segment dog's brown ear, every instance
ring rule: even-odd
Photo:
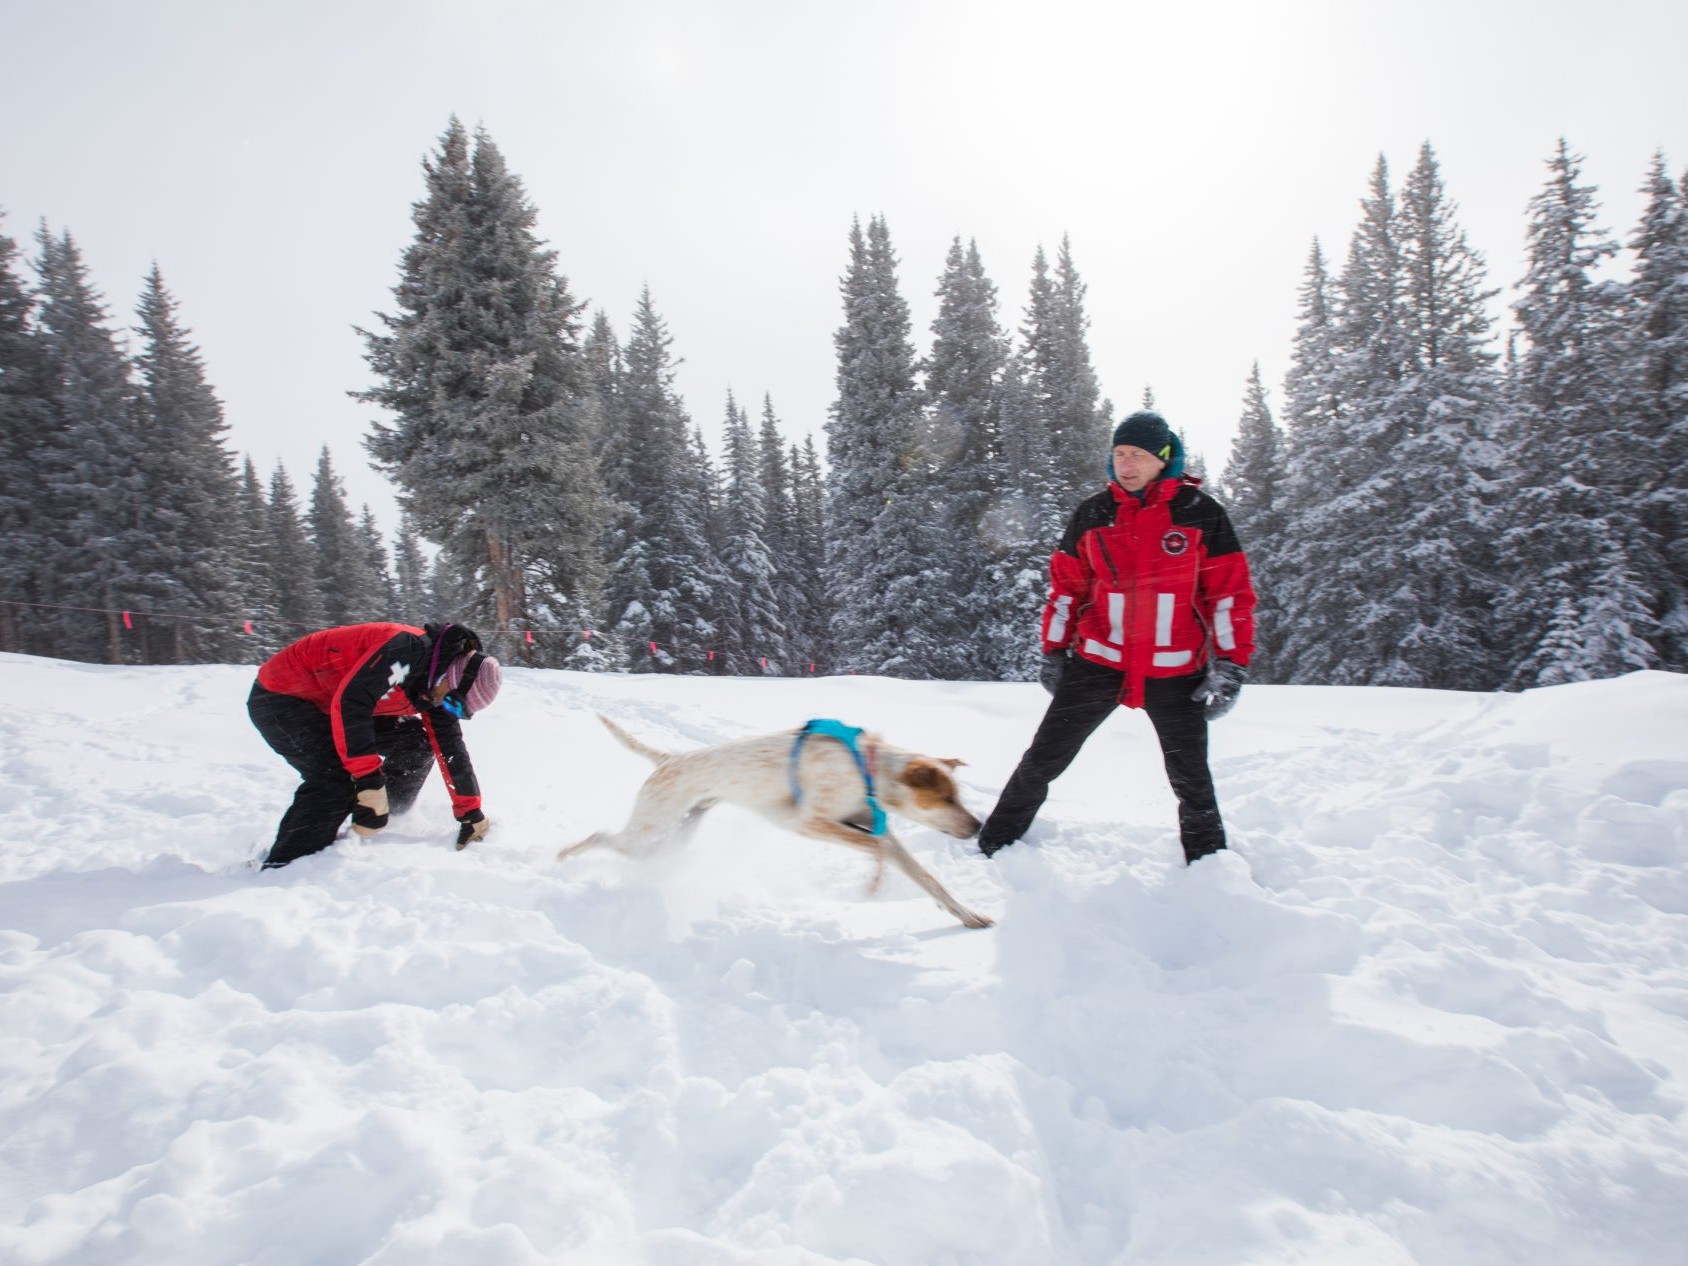
[[[948,781],[948,775],[940,771],[932,762],[925,760],[914,760],[907,764],[902,775],[902,781],[912,788],[931,791],[943,790]]]
[[[959,758],[936,758],[936,763],[941,764],[952,770],[958,767],[965,765],[967,762]]]

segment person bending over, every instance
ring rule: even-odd
[[[484,654],[479,636],[462,625],[367,623],[327,629],[307,635],[276,653],[261,666],[247,703],[250,717],[261,735],[303,778],[262,866],[277,868],[331,846],[348,814],[354,832],[367,837],[385,828],[391,814],[404,813],[415,802],[432,764],[439,765],[459,825],[457,848],[484,837],[490,825],[482,810],[479,788],[459,723],[482,711],[497,696],[502,676],[498,660]]]

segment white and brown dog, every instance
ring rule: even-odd
[[[732,741],[679,754],[654,750],[602,715],[598,717],[623,745],[657,765],[640,790],[630,819],[620,832],[599,832],[558,852],[558,859],[600,845],[634,856],[648,856],[668,844],[684,843],[705,811],[721,802],[739,805],[807,838],[842,844],[872,855],[879,863],[875,887],[885,862],[890,861],[967,927],[990,927],[994,921],[964,907],[909,853],[885,825],[879,802],[888,809],[958,839],[975,837],[981,822],[960,804],[952,769],[963,762],[917,755],[834,723],[810,723],[832,729],[791,730]]]

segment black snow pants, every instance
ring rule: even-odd
[[[1122,672],[1073,656],[1066,663],[1059,685],[1033,739],[980,832],[979,841],[987,853],[1022,837],[1048,796],[1050,783],[1067,769],[1089,737],[1118,705],[1124,684]],[[1181,842],[1187,863],[1227,847],[1207,755],[1208,738],[1205,708],[1190,698],[1203,677],[1198,673],[1170,678],[1153,678],[1146,680],[1144,708],[1156,732],[1163,755],[1167,776],[1178,801]]]
[[[269,691],[255,683],[248,702],[249,715],[264,740],[296,770],[303,779],[279,825],[276,838],[263,864],[265,868],[275,868],[330,847],[355,804],[354,783],[338,757],[329,717],[306,699]],[[419,716],[375,717],[375,734],[392,815],[403,813],[413,805],[433,763],[433,749]]]

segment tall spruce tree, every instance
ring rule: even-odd
[[[1289,597],[1307,592],[1313,577],[1300,549],[1303,519],[1310,508],[1301,498],[1319,496],[1322,488],[1306,474],[1321,460],[1321,438],[1335,433],[1341,411],[1335,395],[1336,321],[1334,285],[1319,240],[1313,239],[1304,269],[1289,371],[1284,380],[1284,413],[1285,471],[1276,496],[1281,510],[1280,531],[1267,537],[1254,536],[1248,545],[1251,565],[1269,577],[1279,612],[1296,612]],[[1261,628],[1269,642],[1270,673],[1278,683],[1305,680],[1295,657],[1309,643],[1289,644],[1294,627],[1281,621],[1272,629]],[[1300,622],[1298,611],[1291,618]]]
[[[151,659],[178,662],[218,662],[239,658],[244,650],[239,630],[241,547],[237,479],[222,407],[207,380],[201,355],[178,319],[176,303],[156,265],[148,274],[138,310],[140,347],[137,357],[139,423],[142,436],[143,530],[149,567],[150,597],[171,616],[151,647]]]
[[[1395,545],[1387,526],[1405,519],[1412,490],[1393,463],[1395,453],[1406,437],[1406,423],[1395,407],[1395,394],[1407,368],[1402,266],[1396,200],[1389,185],[1387,161],[1379,156],[1336,293],[1322,384],[1291,384],[1290,399],[1328,401],[1328,413],[1316,414],[1318,432],[1297,430],[1288,491],[1298,564],[1280,578],[1282,609],[1292,614],[1281,639],[1283,673],[1294,682],[1367,685],[1384,672],[1392,610],[1410,599],[1408,580],[1398,567],[1377,574],[1378,560]]]
[[[799,672],[818,672],[836,668],[839,659],[832,643],[834,596],[827,563],[831,526],[826,477],[812,436],[806,436],[801,446],[793,445],[789,454],[792,475],[790,567],[793,583],[800,597],[792,633]]]
[[[605,311],[597,310],[583,344],[585,406],[591,429],[599,437],[598,466],[604,497],[597,552],[604,565],[601,596],[579,622],[580,638],[573,640],[565,663],[582,671],[624,671],[630,666],[629,646],[648,640],[618,636],[608,631],[617,614],[626,610],[630,595],[648,583],[648,575],[642,581],[621,563],[626,552],[635,547],[641,470],[635,435],[626,422],[622,395],[624,367],[620,343]]]
[[[1497,453],[1490,439],[1500,401],[1481,258],[1465,242],[1431,147],[1425,145],[1398,201],[1390,188],[1386,160],[1378,159],[1342,277],[1328,290],[1317,244],[1309,263],[1294,363],[1288,386],[1290,459],[1281,540],[1267,545],[1256,560],[1278,593],[1284,632],[1280,675],[1291,681],[1487,689],[1496,676],[1491,644],[1495,582],[1489,515]]]
[[[315,548],[302,516],[294,486],[283,465],[279,461],[272,475],[267,503],[269,525],[268,548],[271,581],[274,588],[280,639],[284,644],[323,627],[328,622],[325,604],[318,583],[318,571],[314,560]]]
[[[1273,651],[1283,612],[1277,607],[1272,543],[1280,541],[1284,533],[1283,487],[1285,479],[1286,445],[1270,409],[1257,361],[1253,367],[1245,392],[1242,410],[1223,477],[1223,501],[1251,563],[1252,580],[1259,600],[1255,615],[1257,651],[1249,666],[1251,679],[1264,683],[1279,682]]]
[[[376,464],[396,479],[401,504],[429,538],[443,544],[478,578],[472,589],[485,596],[461,618],[476,621],[499,654],[531,659],[535,652],[519,633],[585,603],[601,529],[594,438],[585,431],[578,335],[580,308],[534,230],[535,211],[492,139],[481,131],[471,140],[454,117],[435,154],[424,162],[426,194],[414,207],[415,239],[402,258],[394,314],[378,314],[386,333],[365,333],[366,357],[380,385],[358,397],[388,409],[395,421],[373,424],[366,446]]]
[[[245,662],[262,661],[288,641],[290,632],[280,626],[278,597],[274,577],[270,512],[263,485],[251,457],[244,458],[237,496],[238,518],[235,534],[237,549],[237,584],[243,641],[239,657]]]
[[[1630,291],[1631,330],[1641,442],[1632,455],[1638,469],[1643,522],[1662,548],[1642,581],[1658,595],[1659,631],[1657,650],[1659,666],[1676,671],[1688,670],[1688,294],[1688,189],[1669,178],[1662,153],[1655,155],[1642,189],[1648,201],[1630,244],[1636,259]]]
[[[932,324],[932,349],[924,367],[933,462],[934,521],[928,549],[933,559],[931,636],[951,653],[933,665],[930,675],[946,679],[992,680],[1015,675],[1016,663],[1002,663],[994,653],[1001,643],[980,626],[1002,616],[997,578],[992,572],[1018,541],[999,534],[992,519],[1009,490],[1003,434],[1003,384],[1010,352],[1009,339],[998,322],[996,289],[985,272],[975,242],[963,247],[958,236],[952,243],[937,290],[938,312]]]
[[[1045,525],[1051,545],[1057,539],[1073,506],[1084,496],[1096,490],[1107,459],[1111,422],[1102,404],[1088,345],[1089,320],[1084,307],[1086,288],[1077,271],[1068,238],[1064,235],[1052,274],[1040,247],[1036,254],[1026,320],[1021,330],[1026,350],[1026,401],[1045,433],[1051,503],[1059,509],[1055,521]]]
[[[149,553],[145,535],[143,453],[129,361],[109,323],[103,300],[93,287],[81,254],[68,232],[56,238],[43,226],[40,232],[38,327],[48,381],[48,420],[35,471],[46,509],[43,588],[56,613],[49,623],[51,653],[68,658],[116,663],[140,657],[133,613],[151,608],[147,585],[131,561]]]
[[[1597,222],[1596,190],[1581,181],[1581,160],[1562,139],[1549,163],[1549,180],[1529,204],[1528,265],[1514,309],[1524,341],[1512,386],[1510,448],[1518,466],[1506,494],[1508,528],[1498,540],[1507,583],[1498,605],[1508,654],[1508,685],[1519,688],[1611,676],[1650,665],[1656,620],[1644,578],[1660,550],[1641,515],[1630,455],[1639,403],[1625,288],[1597,274],[1619,249]]]
[[[722,653],[725,648],[726,629],[737,607],[737,594],[728,575],[725,559],[728,538],[725,473],[715,460],[700,426],[694,423],[690,435],[690,463],[682,474],[682,482],[693,488],[700,512],[705,542],[695,600],[700,628],[712,630],[710,636],[699,644],[708,648],[705,661],[695,670],[720,675],[729,672]]]
[[[317,459],[316,477],[311,482],[311,509],[305,520],[311,534],[311,564],[316,576],[316,590],[322,599],[322,615],[329,625],[355,625],[373,617],[370,607],[376,596],[370,592],[369,564],[346,498],[346,485],[334,471],[334,463],[325,443]]]
[[[703,466],[687,413],[674,387],[673,341],[646,288],[641,295],[624,352],[616,412],[623,446],[635,468],[627,473],[639,482],[621,493],[632,498],[627,540],[611,563],[608,589],[610,627],[631,670],[642,672],[708,672],[719,632],[713,616],[728,581],[710,541],[710,474]]]
[[[766,521],[762,536],[775,562],[774,601],[785,627],[785,644],[781,649],[782,671],[790,676],[809,661],[813,649],[809,644],[805,593],[799,557],[794,455],[788,452],[783,429],[770,395],[765,392],[756,439],[759,475],[764,493]]]
[[[885,220],[874,216],[864,233],[859,223],[852,225],[850,263],[842,284],[846,319],[835,335],[838,392],[827,427],[831,508],[834,517],[830,569],[840,579],[831,635],[842,669],[907,678],[927,676],[952,653],[931,634],[934,579],[928,547],[933,522],[931,456],[925,445],[921,392],[916,382],[909,309],[898,288],[895,255]]]
[[[320,595],[327,623],[336,626],[387,618],[384,608],[386,598],[377,572],[372,568],[367,547],[350,510],[342,480],[334,470],[329,448],[323,445],[313,481],[308,518],[316,592]]]
[[[418,627],[435,619],[429,580],[430,567],[418,540],[414,525],[407,515],[402,515],[394,543],[392,571],[396,617],[401,621]]]
[[[724,671],[739,675],[790,675],[792,662],[789,650],[790,635],[781,601],[780,565],[767,539],[770,520],[768,495],[763,480],[763,456],[745,413],[729,393],[726,409],[723,464],[724,506],[730,509],[721,522],[725,540],[722,558],[730,583],[722,590]]]
[[[1000,680],[1034,680],[1041,665],[1039,619],[1048,591],[1049,561],[1073,507],[1057,503],[1049,467],[1049,437],[1027,385],[1027,362],[1023,353],[1009,355],[999,387],[1005,489],[984,517],[980,530],[993,549],[988,582],[993,617],[981,628],[982,657]],[[1105,446],[1101,463],[1108,461]]]
[[[1401,194],[1398,236],[1403,276],[1402,303],[1406,365],[1391,402],[1403,430],[1393,457],[1397,478],[1407,481],[1401,499],[1406,511],[1373,556],[1381,568],[1400,557],[1408,583],[1392,588],[1388,607],[1378,604],[1371,628],[1381,666],[1375,684],[1472,689],[1490,689],[1498,675],[1493,633],[1493,603],[1498,587],[1493,547],[1499,454],[1492,437],[1499,420],[1501,394],[1488,303],[1498,292],[1486,286],[1483,258],[1470,247],[1456,220],[1457,205],[1447,196],[1433,149],[1426,142]]]
[[[1314,442],[1339,415],[1338,403],[1332,394],[1335,384],[1335,319],[1333,286],[1319,241],[1312,241],[1299,295],[1298,319],[1292,347],[1290,372],[1286,375],[1284,422],[1286,441],[1293,447]]]
[[[37,474],[42,445],[50,427],[49,373],[41,343],[32,327],[34,299],[19,267],[21,258],[15,241],[0,231],[0,652],[53,653],[44,633],[53,613],[43,606],[51,581],[47,572],[49,535]]]
[[[387,546],[373,511],[367,503],[362,506],[358,521],[357,531],[364,557],[364,564],[370,587],[366,606],[375,613],[374,619],[393,620],[397,598],[393,575],[389,567]]]

